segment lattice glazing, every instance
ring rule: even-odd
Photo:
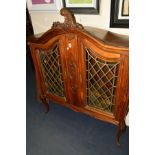
[[[118,71],[120,62],[112,62],[104,61],[92,55],[90,49],[86,49],[86,55],[87,81],[87,105],[98,109],[112,113],[113,113],[114,107],[114,99],[116,87],[116,83],[118,75]]]
[[[39,49],[40,52],[39,52],[41,64],[41,67],[43,74],[47,89],[48,92],[54,94],[58,96],[64,97],[64,86],[62,78],[62,72],[60,60],[60,54],[58,46],[58,44],[57,43],[54,47],[48,50],[45,50]]]

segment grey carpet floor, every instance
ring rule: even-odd
[[[75,112],[67,108],[55,103],[50,102],[50,110],[46,115],[44,107],[42,103],[38,103],[36,99],[36,87],[34,71],[29,57],[27,57],[26,66],[26,72],[27,70],[26,79],[26,104],[27,102],[26,111],[26,147],[27,155],[129,155],[129,128],[127,127],[125,134],[121,138],[122,147],[118,147],[115,142],[115,138],[117,131],[117,127],[109,123],[103,122],[91,117],[84,114]]]

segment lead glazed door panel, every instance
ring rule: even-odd
[[[118,81],[121,59],[120,54],[118,54],[111,52],[111,54],[107,53],[107,51],[100,48],[99,48],[92,43],[87,40],[83,40],[81,41],[82,49],[81,57],[83,57],[82,62],[81,72],[83,72],[83,79],[85,86],[83,89],[85,95],[84,106],[87,109],[94,111],[98,111],[102,113],[106,113],[112,116],[114,116],[115,105],[117,86]]]
[[[67,87],[65,82],[66,78],[65,80],[66,77],[64,76],[66,71],[65,70],[66,66],[65,65],[65,61],[63,58],[64,52],[63,48],[64,44],[64,38],[63,36],[59,36],[54,38],[43,45],[36,45],[33,53],[35,53],[34,56],[36,60],[37,64],[37,68],[39,75],[38,77],[42,84],[41,84],[40,88],[42,92],[41,91],[41,95],[48,96],[59,102],[66,103],[67,103],[68,98],[66,93],[67,91]]]

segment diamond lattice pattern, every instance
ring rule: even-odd
[[[58,96],[64,97],[64,86],[62,78],[62,72],[60,60],[60,54],[58,46],[58,44],[57,43],[54,47],[48,50],[44,50],[40,49],[39,51],[40,55],[41,66],[43,74],[47,89],[48,92],[54,94]]]
[[[116,83],[118,75],[118,71],[120,62],[112,62],[104,61],[96,57],[91,54],[92,53],[90,49],[86,49],[86,58],[87,76],[87,105],[98,109],[112,113],[113,113],[114,107],[114,99],[116,87]]]

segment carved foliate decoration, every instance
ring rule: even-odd
[[[68,10],[69,9],[63,8],[60,10],[60,13],[63,17],[64,15],[64,23],[56,22],[53,23],[52,28],[61,28],[66,30],[71,28],[84,29],[84,28],[81,24],[77,23],[76,24],[76,19],[73,13]]]

